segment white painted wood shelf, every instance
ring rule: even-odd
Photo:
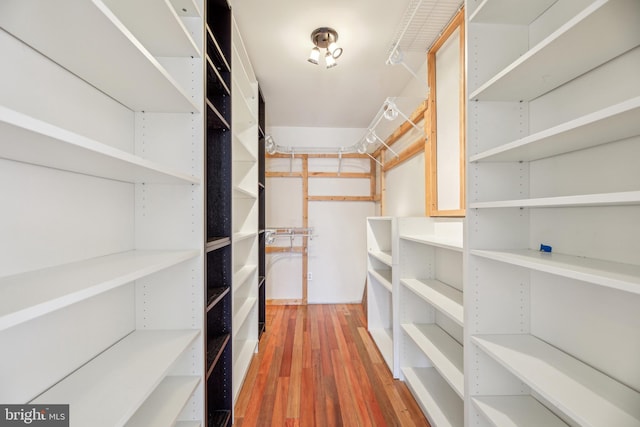
[[[0,293],[4,296],[0,301],[0,330],[6,329],[95,296],[198,256],[201,251],[130,251],[63,265],[0,278]]]
[[[587,258],[557,253],[549,253],[526,249],[520,250],[499,251],[481,250],[470,250],[472,255],[560,276],[591,283],[609,288],[616,289],[635,294],[640,294],[640,266]]]
[[[369,255],[370,255],[390,267],[392,266],[392,256],[391,252],[375,251],[369,251]]]
[[[384,288],[388,290],[391,294],[393,292],[392,285],[392,271],[390,270],[374,269],[370,269],[369,272],[370,275],[375,278],[376,282],[380,284]]]
[[[234,291],[236,291],[242,287],[255,272],[256,274],[258,266],[254,265],[245,265],[234,273],[233,283],[236,285]]]
[[[233,323],[234,335],[236,335],[238,330],[242,328],[243,325],[247,320],[250,316],[249,315],[253,310],[257,302],[257,298],[250,297],[243,300],[240,306],[235,310],[233,319]]]
[[[103,0],[106,5],[128,29],[135,38],[139,42],[155,57],[201,57],[201,52],[185,27],[179,16],[178,12],[174,7],[173,0],[138,0],[134,2],[119,0]],[[195,14],[198,10],[194,3],[184,1],[180,8],[190,10]],[[153,16],[153,19],[140,19],[140,16]]]
[[[640,152],[640,87],[635,69],[640,57],[640,2],[633,0],[545,0],[533,2],[501,0],[467,0],[466,48],[473,65],[468,68],[467,137],[465,267],[465,373],[468,377],[465,401],[465,425],[510,427],[545,426],[640,426],[640,378],[637,373],[640,344],[634,332],[640,328],[637,306],[640,301],[640,263],[637,256],[640,231],[637,219],[640,206],[640,169],[635,161]],[[553,245],[553,253],[537,251],[541,244]]]
[[[463,248],[461,237],[432,235],[421,235],[401,235],[400,238],[406,240],[415,242],[427,245],[455,251],[462,252]]]
[[[461,399],[463,399],[464,395],[463,360],[463,347],[436,324],[402,324],[402,329],[414,342],[431,362],[435,368]]]
[[[474,405],[492,425],[494,427],[568,427],[568,425],[531,396],[520,395],[516,396],[487,396],[475,397],[471,399]]]
[[[233,242],[236,243],[240,242],[244,240],[251,239],[257,237],[258,233],[257,231],[253,232],[237,232],[233,234]]]
[[[178,417],[198,385],[200,381],[200,377],[182,376],[167,376],[153,392],[152,394],[138,410],[130,420],[126,423],[126,427],[145,427],[151,425],[155,427],[170,427],[174,426]]]
[[[640,97],[635,97],[628,100],[598,110],[561,124],[548,128],[525,137],[471,156],[469,161],[474,162],[528,161],[532,161],[587,148],[640,135],[640,124],[637,119],[640,112]]]
[[[199,104],[189,97],[173,77],[124,25],[118,18],[102,1],[66,0],[62,3],[43,0],[6,0],[0,7],[0,26],[54,61],[128,107],[135,111],[174,112],[196,112],[200,110]],[[147,2],[159,8],[169,7],[167,2]],[[164,32],[164,27],[157,27],[155,31]]]
[[[599,0],[594,2],[547,37],[470,94],[469,99],[485,101],[510,101],[531,100],[554,89],[584,73],[585,69],[592,69],[635,47],[640,40],[640,35],[637,29],[637,17],[640,13],[640,3],[634,0]],[[606,43],[602,43],[602,34],[593,28],[606,28],[612,22],[616,22],[617,27],[622,30],[608,34]]]
[[[640,191],[629,191],[623,192],[591,194],[549,197],[525,199],[484,202],[476,202],[470,203],[470,208],[475,209],[506,208],[538,208],[561,207],[587,207],[610,206],[640,205]]]
[[[170,0],[171,3],[176,11],[177,14],[183,17],[192,18],[199,17],[203,17],[200,9],[194,0]]]
[[[412,368],[401,368],[407,385],[416,399],[432,426],[445,427],[464,427],[463,406],[463,402],[450,386],[440,375],[434,368],[425,368],[416,367]]]
[[[198,421],[179,421],[175,423],[175,427],[201,427],[202,425],[202,423]]]
[[[620,383],[556,348],[531,335],[510,335],[481,335],[472,337],[472,342],[569,417],[579,425],[592,427],[609,425],[623,427],[640,427],[640,393]]]
[[[399,377],[396,352],[397,340],[395,336],[396,299],[394,277],[394,262],[393,253],[396,219],[391,217],[368,217],[366,221],[367,249],[367,328],[373,340],[394,377]]]
[[[539,0],[534,2],[524,1],[515,2],[512,0],[484,0],[469,17],[469,21],[475,23],[492,23],[514,25],[527,25],[544,12],[548,8],[558,0]]]
[[[400,283],[416,295],[461,326],[465,325],[464,324],[463,293],[460,291],[446,284],[434,279],[401,279]]]
[[[393,331],[390,329],[378,328],[368,329],[379,350],[382,355],[388,366],[393,366]]]
[[[194,340],[199,335],[199,331],[185,330],[149,330],[147,331],[135,331],[46,391],[31,402],[37,404],[41,403],[60,402],[68,403],[73,410],[72,414],[73,425],[80,426],[110,427],[125,424],[145,402],[162,381],[173,364]]]
[[[194,176],[167,168],[159,164],[50,124],[4,107],[0,105],[0,133],[4,136],[0,141],[0,157],[11,160],[104,178],[134,183],[162,183],[199,184],[200,180]]]

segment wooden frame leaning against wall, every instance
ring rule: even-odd
[[[465,74],[465,37],[464,8],[461,8],[428,51],[427,58],[427,79],[430,90],[428,102],[428,111],[425,123],[425,130],[427,137],[425,148],[426,210],[427,216],[455,217],[465,217],[465,125],[466,121],[465,106],[466,91]],[[451,200],[451,194],[439,190],[459,187],[459,197],[455,201],[455,192]],[[439,64],[447,63],[449,73],[438,75]],[[456,55],[454,42],[458,45],[458,55]],[[458,70],[458,73],[451,71],[451,65]],[[439,89],[443,92],[438,96]]]

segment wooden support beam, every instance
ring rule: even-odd
[[[303,228],[308,228],[308,207],[309,203],[308,184],[309,173],[308,166],[308,156],[305,155],[302,160],[302,174],[303,182],[302,180],[303,191],[302,204],[303,202],[302,211],[302,216]],[[308,300],[308,278],[307,280],[308,272],[308,237],[305,236],[301,239],[303,240],[302,267],[302,304],[307,306]]]
[[[397,142],[404,135],[411,129],[413,128],[412,124],[407,121],[405,121],[389,136],[385,142],[389,146],[391,146]],[[428,106],[427,100],[424,100],[412,113],[409,118],[416,125],[424,119],[426,110],[427,110]],[[382,145],[371,155],[376,158],[388,149]]]
[[[293,177],[298,178],[302,178],[302,175],[303,176],[301,172],[291,172],[293,173],[287,172],[265,172],[265,177],[270,178],[274,177],[289,178]]]
[[[369,196],[309,196],[308,199],[310,201],[365,201],[373,201],[373,197]]]
[[[399,153],[399,157],[395,157],[387,162],[384,167],[384,173],[399,165],[405,161],[411,158],[420,153],[424,152],[425,148],[425,140],[421,137]]]
[[[333,172],[308,172],[308,177],[311,178],[351,178],[370,179],[370,173],[345,172],[341,172],[339,175]]]
[[[268,246],[264,249],[266,253],[304,253],[304,247],[302,246]]]

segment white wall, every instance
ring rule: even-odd
[[[385,216],[425,216],[425,159],[424,154],[419,154],[399,166],[388,171],[385,178]],[[427,63],[425,54],[425,60],[422,65],[415,73],[417,77],[410,80],[402,92],[401,96],[426,98],[427,84]],[[413,131],[395,145],[394,149],[398,150],[414,141],[416,136]],[[423,123],[418,124],[422,127]]]
[[[361,301],[366,277],[366,234],[365,217],[374,215],[374,202],[359,202],[309,201],[308,223],[316,236],[309,241],[309,255],[308,270],[312,275],[312,280],[308,282],[308,303],[352,303]],[[302,227],[302,178],[267,178],[266,227]],[[267,299],[294,300],[302,298],[302,255],[298,253],[274,253],[266,256],[267,289]],[[302,147],[336,147],[353,145],[365,133],[364,129],[307,128],[293,127],[273,127],[268,131],[279,145]],[[369,196],[370,186],[368,179],[322,178],[310,178],[309,183],[309,195],[330,195]],[[295,160],[292,165],[290,159],[268,159],[266,171],[299,172],[302,166],[301,160]],[[338,172],[338,159],[309,159],[309,171]],[[344,159],[341,168],[342,172],[369,172],[370,161],[357,159]],[[275,246],[288,246],[292,243],[287,239],[277,239]],[[292,246],[301,246],[301,239],[295,239]]]

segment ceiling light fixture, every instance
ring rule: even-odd
[[[334,29],[327,27],[319,27],[311,33],[311,39],[314,45],[313,49],[312,49],[308,59],[309,62],[317,65],[319,63],[320,53],[320,49],[326,49],[325,60],[326,68],[331,68],[337,65],[336,59],[342,55],[343,49],[337,45],[338,34]]]

